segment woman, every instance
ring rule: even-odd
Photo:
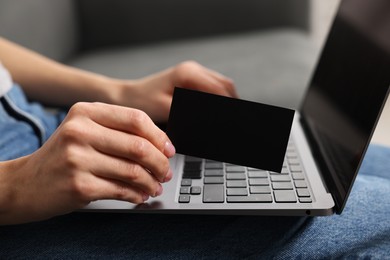
[[[0,39],[0,61],[5,65],[0,67],[1,124],[0,165],[0,190],[2,195],[0,199],[0,224],[14,224],[45,219],[53,216],[70,212],[98,199],[118,199],[140,204],[151,197],[159,196],[163,191],[160,183],[169,181],[172,177],[168,159],[175,154],[175,149],[166,135],[153,122],[165,122],[168,117],[174,86],[186,87],[228,96],[236,97],[235,88],[231,80],[194,62],[185,62],[154,75],[138,80],[122,80],[110,78],[66,66],[50,60],[4,39]],[[64,112],[53,115],[46,113],[40,105],[27,103],[23,90],[29,99],[59,107],[71,107],[66,116]],[[86,103],[91,101],[100,103]]]

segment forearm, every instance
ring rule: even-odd
[[[112,103],[116,96],[120,94],[118,89],[111,87],[114,85],[121,85],[116,80],[93,73],[74,68],[61,64],[11,42],[0,37],[0,60],[9,71],[14,81],[20,84],[24,89],[29,98],[48,104],[63,106],[69,106],[79,101],[98,101]]]

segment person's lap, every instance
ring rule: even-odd
[[[346,207],[342,214],[328,217],[275,217],[235,216],[122,214],[118,213],[73,213],[40,222],[14,226],[0,227],[0,258],[82,258],[86,257],[145,258],[258,258],[263,257],[286,258],[321,258],[338,257],[345,258],[371,257],[380,259],[389,258],[390,238],[390,224],[388,220],[390,211],[390,148],[378,146],[371,146],[357,178]],[[4,139],[5,135],[0,135],[0,139]]]

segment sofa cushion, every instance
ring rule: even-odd
[[[230,35],[194,40],[186,40],[160,44],[155,44],[133,47],[110,49],[91,52],[78,57],[69,63],[74,66],[110,76],[121,78],[139,78],[186,60],[194,60],[206,66],[216,70],[230,77],[234,80],[241,98],[256,101],[292,108],[298,108],[317,56],[317,48],[311,43],[310,38],[306,33],[296,30],[271,30],[242,34]]]
[[[7,38],[22,45],[52,58],[59,60],[63,60],[73,53],[77,46],[77,22],[75,9],[73,0],[63,0],[59,1],[47,0],[0,0],[0,36]]]

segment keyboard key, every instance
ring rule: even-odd
[[[268,173],[266,171],[258,170],[256,171],[249,171],[248,173],[248,177],[253,178],[266,178],[268,177]]]
[[[189,194],[190,192],[190,187],[181,187],[180,190],[180,194]]]
[[[201,171],[200,170],[198,171],[184,171],[183,176],[183,178],[188,179],[201,179],[202,175]]]
[[[204,184],[223,184],[224,182],[224,178],[222,177],[205,177],[204,180]]]
[[[268,178],[254,178],[252,179],[253,178],[249,179],[249,185],[254,186],[267,186],[269,185],[269,181]]]
[[[203,202],[206,203],[223,203],[224,201],[224,185],[219,185],[211,184],[209,185],[204,185],[203,190]]]
[[[206,169],[204,173],[205,176],[224,176],[224,172],[223,169]]]
[[[290,144],[287,148],[287,152],[296,154],[296,151],[294,146],[292,145],[291,147]]]
[[[299,197],[310,197],[310,193],[308,189],[298,189],[296,190]]]
[[[290,168],[291,172],[302,172],[302,167],[298,165],[291,165]]]
[[[241,166],[232,165],[228,165],[227,167],[226,165],[226,172],[245,172],[245,167]]]
[[[192,180],[190,179],[182,179],[181,184],[181,186],[191,186],[192,184]]]
[[[304,180],[304,176],[303,173],[295,172],[291,174],[293,175],[292,176],[293,180]]]
[[[180,195],[179,198],[179,203],[189,203],[190,201],[190,196],[188,195]]]
[[[268,186],[251,186],[250,189],[250,193],[254,194],[271,193],[271,188]]]
[[[227,202],[232,203],[271,203],[272,201],[272,196],[269,194],[252,194],[254,195],[246,196],[228,196],[227,198]]]
[[[295,194],[293,190],[275,190],[274,193],[275,198],[275,202],[282,203],[293,203],[297,202],[297,200]]]
[[[204,159],[196,157],[190,156],[185,156],[185,162],[202,162],[203,160]]]
[[[221,162],[206,162],[205,167],[205,169],[223,169],[223,163]]]
[[[274,182],[290,182],[291,180],[289,175],[271,175],[270,178],[271,176],[271,181]]]
[[[296,188],[307,188],[307,185],[305,181],[298,180],[294,182]]]
[[[312,201],[312,199],[311,198],[303,197],[301,198],[299,198],[299,202],[304,203],[311,203]]]
[[[288,158],[287,160],[289,165],[300,165],[300,161],[296,158]]]
[[[227,182],[227,188],[243,188],[247,187],[247,182],[242,180],[230,180],[228,181]]]
[[[246,176],[245,173],[227,173],[226,179],[229,180],[246,180]]]
[[[288,159],[291,158],[297,158],[298,157],[296,152],[288,152],[287,151],[286,156]]]
[[[273,182],[272,185],[273,189],[276,190],[292,190],[293,188],[293,186],[291,182]]]
[[[269,172],[271,176],[272,175],[288,175],[289,171],[288,173],[287,167],[286,170],[284,167],[280,173],[279,172],[275,172],[271,171]]]
[[[197,186],[193,186],[192,188],[191,186],[191,194],[193,195],[197,195],[201,194],[201,187]]]
[[[247,196],[248,194],[248,192],[246,188],[227,188],[227,195],[230,196]]]
[[[288,167],[283,167],[281,173],[280,174],[284,175],[289,174],[289,172],[287,168]]]
[[[184,171],[201,171],[202,169],[202,162],[186,162],[184,166]]]

